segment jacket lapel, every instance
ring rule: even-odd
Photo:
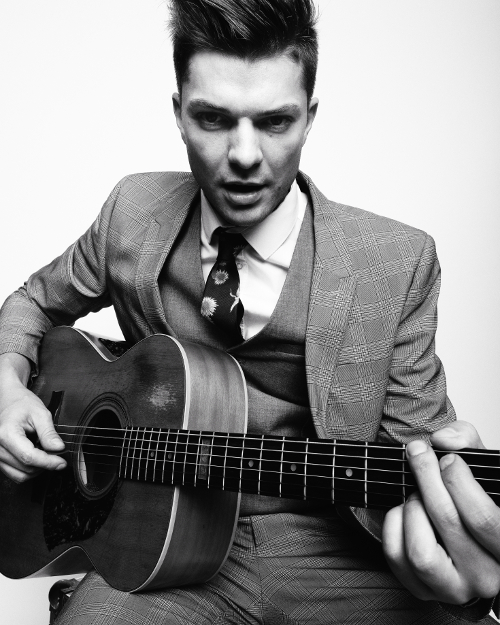
[[[149,225],[140,252],[136,275],[136,288],[143,312],[152,333],[160,333],[168,331],[158,283],[158,276],[169,252],[184,223],[199,189],[199,187],[190,174],[185,180],[172,187],[169,194],[158,201],[158,206],[153,209],[154,218]]]
[[[328,415],[328,398],[339,350],[345,333],[357,280],[352,272],[351,261],[346,244],[346,238],[336,214],[335,205],[326,199],[307,176],[299,173],[299,180],[307,185],[312,202],[314,218],[315,253],[306,338],[306,369],[310,405],[317,433],[321,438],[347,437],[347,427],[343,416],[338,414]],[[167,195],[158,200],[141,247],[136,275],[137,292],[145,318],[152,333],[169,332],[163,308],[158,282],[159,273],[184,223],[199,190],[198,185],[190,174],[173,187]]]
[[[313,206],[315,238],[315,254],[306,337],[306,371],[310,405],[317,434],[321,437],[332,438],[348,437],[348,427],[342,414],[329,414],[328,405],[329,393],[340,347],[345,333],[356,285],[356,279],[353,274],[350,255],[347,248],[345,235],[336,214],[335,205],[323,196],[308,177],[301,174],[308,187]]]

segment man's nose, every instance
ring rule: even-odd
[[[230,143],[229,147],[228,158],[231,164],[242,169],[249,170],[262,162],[263,157],[260,146],[258,131],[254,126],[251,120],[240,120],[232,130],[230,137]]]

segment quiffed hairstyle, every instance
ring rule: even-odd
[[[215,51],[250,59],[262,58],[281,53],[287,53],[297,62],[302,62],[304,85],[308,99],[312,97],[316,75],[318,55],[318,46],[316,28],[316,11],[312,0],[170,0],[171,19],[170,26],[173,45],[174,65],[179,94],[183,83],[187,79],[190,59],[195,52],[206,50]]]

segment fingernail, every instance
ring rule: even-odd
[[[408,444],[407,448],[407,452],[409,456],[414,457],[423,453],[427,451],[428,447],[426,443],[420,440],[416,440]]]
[[[455,456],[452,454],[447,454],[447,455],[441,458],[439,462],[440,470],[442,471],[452,464],[455,460]]]

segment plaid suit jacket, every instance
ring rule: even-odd
[[[444,372],[434,350],[440,270],[432,238],[421,231],[374,214],[328,201],[306,175],[299,173],[298,183],[309,194],[314,214],[315,254],[306,339],[306,368],[312,417],[319,437],[370,440],[393,439],[400,442],[429,437],[430,433],[456,418],[447,397]],[[72,325],[77,318],[113,304],[126,341],[135,342],[154,333],[166,332],[166,323],[158,286],[158,275],[200,188],[190,173],[150,173],[128,176],[118,183],[91,228],[49,265],[32,275],[25,285],[8,298],[0,313],[0,352],[20,352],[36,364],[38,344],[45,331],[55,325]],[[381,516],[371,511],[350,509],[374,537],[379,537]]]

